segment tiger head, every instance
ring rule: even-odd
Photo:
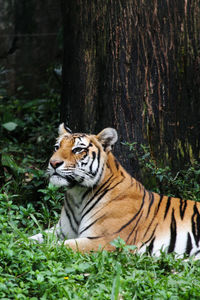
[[[80,133],[73,133],[62,123],[59,127],[59,136],[55,145],[55,151],[50,159],[47,172],[50,178],[50,182],[55,185],[71,187],[78,184],[79,185],[87,187],[92,187],[100,182],[103,176],[107,159],[107,155],[110,150],[112,145],[117,141],[117,133],[115,129],[111,128],[106,128],[97,135],[92,135]]]

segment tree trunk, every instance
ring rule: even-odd
[[[200,39],[200,11],[199,0],[188,1],[162,0],[147,1],[125,0],[108,1],[104,0],[89,1],[75,0],[66,1],[62,0],[62,8],[64,31],[64,47],[63,80],[61,111],[61,121],[66,121],[69,127],[76,131],[97,132],[107,126],[112,126],[116,128],[119,134],[119,140],[146,144],[150,146],[152,157],[178,168],[182,162],[194,158],[198,159],[200,152],[200,138],[199,134],[200,114],[200,53],[199,49]],[[137,174],[137,163],[127,156],[127,148],[119,142],[115,149],[116,155],[129,172]]]

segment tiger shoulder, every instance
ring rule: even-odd
[[[68,247],[83,252],[96,251],[102,248],[111,252],[115,248],[109,243],[119,236],[129,245],[136,245],[139,253],[149,252],[154,255],[159,255],[161,250],[182,254],[200,256],[200,203],[194,201],[160,195],[156,193],[148,191],[123,168],[112,153],[111,149],[118,139],[116,130],[112,128],[106,128],[98,134],[73,133],[62,123],[59,127],[59,135],[56,141],[55,150],[49,161],[47,172],[51,183],[58,186],[64,186],[66,190],[64,201],[59,221],[53,228],[47,229],[46,233],[52,233]],[[43,233],[38,233],[30,238],[43,243]]]

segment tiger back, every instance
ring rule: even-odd
[[[117,142],[117,133],[115,129],[107,128],[97,135],[91,135],[80,133],[72,133],[62,123],[59,128],[59,135],[55,147],[55,151],[49,162],[48,173],[51,183],[60,186],[66,186],[66,193],[63,206],[58,224],[53,228],[46,231],[55,234],[67,247],[84,252],[95,251],[99,249],[114,250],[110,242],[119,236],[129,245],[136,245],[139,253],[148,251],[152,254],[159,255],[161,249],[170,252],[175,252],[179,254],[195,255],[198,257],[200,250],[200,203],[161,195],[148,191],[122,167],[111,152],[111,147]],[[40,233],[30,238],[43,243],[43,235]]]

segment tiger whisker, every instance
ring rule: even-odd
[[[70,168],[70,171],[74,171],[73,170],[77,172],[81,172],[84,176],[86,175],[92,178],[93,176],[89,173],[84,170],[75,168]],[[65,169],[62,169],[62,171],[65,171]],[[67,172],[69,169],[66,170],[66,171]]]

